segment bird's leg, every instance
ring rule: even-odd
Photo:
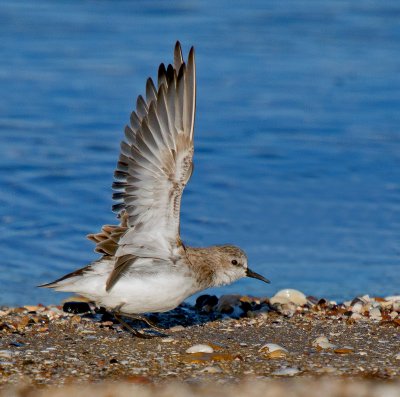
[[[159,327],[152,321],[144,316],[140,315],[132,314],[123,314],[123,316],[131,319],[141,321],[148,325],[149,327],[161,332],[165,331],[165,330]]]
[[[157,335],[152,335],[143,333],[135,329],[128,324],[123,320],[121,318],[119,313],[114,312],[113,314],[115,319],[126,329],[134,335],[134,336],[145,339],[150,339],[156,336]]]

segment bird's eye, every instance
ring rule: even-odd
[[[233,259],[235,260],[232,260],[231,262],[233,265],[237,265],[238,264],[237,260]]]

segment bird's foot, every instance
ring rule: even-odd
[[[163,329],[159,328],[155,323],[143,316],[134,314],[128,314],[119,312],[118,308],[112,312],[115,319],[127,330],[134,336],[145,339],[149,339],[158,336],[164,337],[169,335],[165,334]],[[141,321],[148,325],[152,329],[159,333],[159,335],[142,332],[134,328],[122,319],[121,316],[129,318],[135,320]]]
[[[139,338],[146,339],[150,339],[157,336],[157,335],[148,334],[135,329],[123,320],[122,319],[119,315],[119,314],[114,313],[114,318],[127,330],[134,336]]]
[[[151,328],[161,333],[165,331],[165,330],[161,328],[156,324],[152,321],[144,316],[140,315],[132,314],[119,313],[123,316],[134,320],[141,321],[148,325]]]

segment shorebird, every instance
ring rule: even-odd
[[[84,267],[43,286],[60,291],[69,291],[85,297],[115,314],[122,323],[120,316],[139,318],[148,322],[141,314],[151,312],[163,312],[173,309],[190,296],[207,288],[229,284],[243,277],[250,277],[269,283],[267,279],[249,269],[245,252],[234,245],[219,245],[203,248],[195,248],[184,245],[180,237],[180,209],[182,193],[192,174],[194,146],[193,140],[196,102],[196,73],[194,47],[190,50],[186,64],[183,59],[181,45],[177,41],[174,51],[174,62],[166,68],[163,63],[159,66],[157,87],[151,78],[147,79],[145,99],[140,94],[130,118],[130,126],[125,127],[125,139],[122,143],[115,176],[113,199],[119,201],[113,207],[121,223],[117,226],[105,224],[99,233],[87,235],[96,243],[95,251],[101,254],[101,258]],[[130,329],[135,335],[145,337],[138,331]]]

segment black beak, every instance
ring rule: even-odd
[[[270,281],[261,275],[255,272],[254,272],[248,268],[247,267],[246,276],[248,277],[258,279],[266,283],[270,283]]]

